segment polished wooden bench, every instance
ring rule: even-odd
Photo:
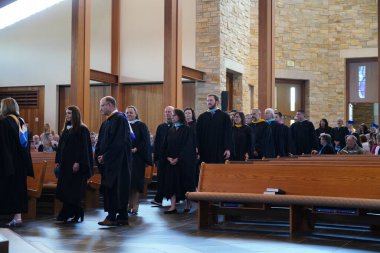
[[[36,207],[37,199],[40,198],[42,191],[43,185],[43,181],[45,176],[47,163],[46,161],[33,161],[33,165],[34,177],[27,177],[27,181],[28,203],[28,211],[25,215],[24,213],[24,218],[36,218]]]
[[[191,200],[199,201],[198,218],[198,228],[207,227],[217,222],[218,211],[223,208],[221,203],[238,203],[242,205],[236,208],[250,210],[251,204],[269,204],[289,207],[289,227],[291,233],[311,231],[313,227],[313,222],[310,218],[309,211],[314,207],[349,208],[364,210],[380,210],[380,167],[376,164],[366,165],[362,163],[361,166],[346,164],[331,163],[317,164],[311,163],[307,165],[302,163],[264,163],[226,164],[202,164],[201,169],[198,192],[187,192],[187,197]],[[270,195],[262,194],[267,188],[278,188],[285,191],[287,195]],[[380,222],[378,219],[373,219],[373,223]]]
[[[55,192],[57,185],[57,179],[54,173],[55,161],[56,152],[32,152],[31,155],[33,161],[39,161],[43,160],[47,162],[46,173],[43,182],[43,187],[42,192],[48,194],[54,194],[55,196]],[[101,178],[99,173],[97,167],[94,167],[94,175],[88,180],[88,184],[86,189],[85,200],[84,204],[86,208],[95,208],[99,207],[99,193]],[[58,199],[54,198],[54,204],[53,211],[54,215],[57,215],[61,208],[63,204]]]

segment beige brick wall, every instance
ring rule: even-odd
[[[275,77],[282,77],[308,80],[306,89],[306,109],[312,122],[317,125],[320,119],[325,117],[334,125],[337,117],[345,117],[345,59],[341,57],[341,50],[346,49],[377,48],[377,0],[276,0],[275,21]],[[201,103],[197,110],[205,110],[205,94],[212,92],[218,93],[226,88],[226,60],[232,61],[243,66],[243,73],[242,78],[238,78],[235,87],[234,107],[245,112],[249,112],[251,101],[251,95],[249,91],[249,85],[254,85],[254,105],[257,106],[258,71],[258,0],[197,0],[197,33],[196,37],[197,55],[196,61],[197,67],[207,73],[207,84],[198,85],[197,101]],[[295,62],[295,67],[287,67],[287,59]]]

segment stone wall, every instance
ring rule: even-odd
[[[198,82],[196,89],[196,100],[195,102],[196,106],[195,110],[197,115],[206,110],[206,95],[210,93],[220,94],[220,61],[221,63],[220,54],[220,0],[197,0],[196,5],[196,68],[202,71],[206,72],[206,82],[202,83]]]
[[[313,123],[318,124],[320,118],[325,118],[334,123],[337,118],[345,116],[346,97],[345,60],[341,55],[344,49],[359,50],[365,48],[377,48],[377,0],[276,0],[275,15],[275,78],[301,79],[306,81],[305,93],[306,111]],[[251,94],[249,90],[249,85],[254,85],[254,106],[257,106],[258,76],[258,0],[197,0],[197,60],[197,67],[207,73],[207,79],[206,84],[198,85],[197,96],[197,104],[201,103],[201,110],[205,109],[205,94],[212,92],[219,93],[226,88],[226,70],[231,62],[237,66],[239,70],[231,69],[243,75],[234,79],[234,108],[249,113],[251,105]],[[289,60],[294,62],[294,66],[288,66]]]
[[[328,63],[329,67],[328,72],[329,80],[328,84],[331,94],[324,93],[330,97],[330,99],[334,103],[329,103],[328,108],[323,110],[329,109],[335,113],[330,116],[344,116],[346,103],[345,98],[346,78],[345,59],[340,56],[341,50],[348,49],[377,48],[378,25],[377,22],[377,0],[352,0],[348,1],[340,0],[329,0],[329,54]]]
[[[299,0],[295,1],[285,0],[277,0],[276,7],[275,46],[276,72],[290,70],[297,70],[297,73],[306,72],[311,76],[306,97],[310,98],[306,105],[306,110],[310,116],[311,121],[317,125],[318,120],[324,117],[334,123],[338,117],[345,117],[346,96],[345,59],[341,57],[341,49],[356,49],[377,47],[377,0],[352,0],[348,1],[342,0]],[[287,67],[287,59],[295,62],[295,67]],[[289,75],[288,78],[300,79],[297,75],[293,76]]]
[[[249,93],[248,85],[250,48],[249,44],[250,34],[250,0],[221,0],[221,29],[221,67],[220,71],[221,83],[221,89],[226,91],[226,71],[229,70],[234,74],[234,83],[233,81],[234,91],[233,108],[237,110],[244,111],[249,110],[249,102],[245,98]]]
[[[197,86],[197,110],[198,114],[206,109],[205,96],[209,93],[213,93],[220,94],[220,92],[226,90],[226,74],[227,70],[234,73],[234,103],[233,107],[238,110],[248,111],[250,101],[245,99],[249,94],[248,84],[250,68],[249,69],[250,53],[250,0],[197,0],[196,51],[196,65],[198,69],[206,72],[206,83]]]

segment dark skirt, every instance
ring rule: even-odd
[[[164,169],[164,182],[163,186],[164,196],[168,199],[170,199],[174,194],[176,197],[176,201],[183,200],[185,199],[185,192],[183,188],[183,184],[181,180],[181,167],[177,165],[179,164],[172,166],[174,165],[167,164]]]

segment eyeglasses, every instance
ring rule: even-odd
[[[99,105],[102,107],[103,107],[108,104],[110,104],[108,102],[103,104]]]

